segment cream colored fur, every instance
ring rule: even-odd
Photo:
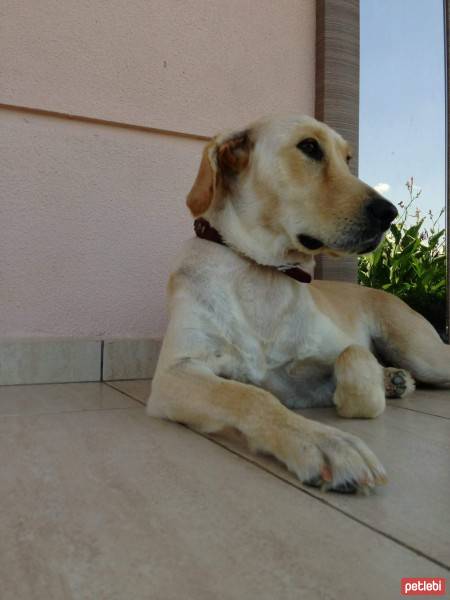
[[[205,217],[222,235],[229,247],[196,238],[185,242],[169,283],[170,318],[148,402],[148,414],[178,421],[204,432],[215,432],[232,426],[245,435],[252,449],[273,454],[303,481],[319,482],[332,489],[372,486],[385,482],[385,468],[359,438],[300,416],[289,408],[335,405],[340,416],[374,418],[383,412],[385,404],[385,385],[394,396],[397,388],[390,383],[397,370],[384,371],[373,352],[398,369],[406,369],[418,380],[443,386],[450,384],[450,352],[430,325],[401,301],[385,293],[351,284],[320,281],[302,284],[265,265],[297,264],[312,273],[315,254],[337,255],[356,252],[358,244],[364,244],[361,232],[368,228],[365,205],[377,193],[350,173],[347,162],[351,153],[347,144],[335,131],[309,117],[292,116],[262,120],[239,132],[220,135],[207,144],[196,181],[187,201],[193,215]],[[312,160],[296,146],[303,139],[316,139],[324,153],[323,161]],[[299,233],[321,240],[322,248],[311,251],[299,241]],[[405,385],[400,394],[413,388],[409,374],[402,370]]]

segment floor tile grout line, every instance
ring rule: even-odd
[[[100,355],[100,382],[104,382],[103,372],[104,370],[104,348],[105,344],[104,340],[101,340]]]
[[[348,512],[334,505],[328,501],[303,488],[298,486],[262,465],[248,456],[243,455],[205,434],[190,430],[209,440],[233,454],[243,459],[250,464],[252,464],[261,470],[276,478],[280,481],[318,501],[332,509],[342,514],[348,518],[377,533],[417,555],[422,557],[431,562],[443,568],[450,572],[450,566],[442,562],[438,559],[429,556],[420,550],[389,534],[380,530]]]
[[[102,382],[105,384],[112,389],[113,389],[136,402],[141,406],[145,406],[145,403],[129,393],[126,392],[121,389],[114,386],[113,382],[105,381]]]
[[[8,417],[30,417],[35,416],[56,415],[69,414],[87,412],[99,412],[118,411],[131,410],[135,410],[139,407],[130,406],[125,407],[120,407],[98,408],[75,409],[73,410],[64,410],[41,412],[33,412],[11,413],[0,413],[0,419]]]
[[[427,412],[409,407],[399,406],[393,403],[388,405],[389,407],[393,407],[393,408],[406,410],[420,414],[424,414],[430,416],[447,420],[450,420],[450,417],[433,413]]]
[[[95,380],[81,380],[70,381],[72,380],[64,381],[53,381],[39,382],[23,383],[5,384],[1,384],[0,388],[13,388],[29,386],[49,386],[62,385],[95,384],[99,384],[104,383],[96,378]]]

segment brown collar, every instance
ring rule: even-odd
[[[213,227],[209,223],[206,219],[199,218],[194,220],[194,230],[197,237],[226,246],[227,246],[220,233]],[[267,268],[275,269],[280,271],[286,275],[300,282],[306,283],[310,283],[312,279],[311,275],[297,266],[291,266],[287,265],[285,266],[275,267],[267,266]]]

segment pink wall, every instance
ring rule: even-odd
[[[225,3],[215,0],[140,0],[130,3],[96,0],[75,3],[62,0],[6,0],[2,9],[3,33],[0,42],[3,70],[0,82],[0,163],[3,169],[0,184],[0,335],[10,337],[65,336],[85,337],[161,336],[165,326],[164,289],[170,262],[181,241],[191,235],[191,221],[183,203],[195,175],[202,144],[194,135],[210,135],[223,128],[238,127],[265,113],[283,111],[313,112],[314,88],[314,0],[231,0]],[[122,127],[68,118],[73,115],[123,123]],[[172,134],[132,130],[129,124],[167,130]],[[58,116],[37,114],[36,109],[62,113]]]

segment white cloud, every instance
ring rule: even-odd
[[[381,182],[375,185],[374,188],[379,194],[385,194],[389,191],[391,186],[387,183]]]

